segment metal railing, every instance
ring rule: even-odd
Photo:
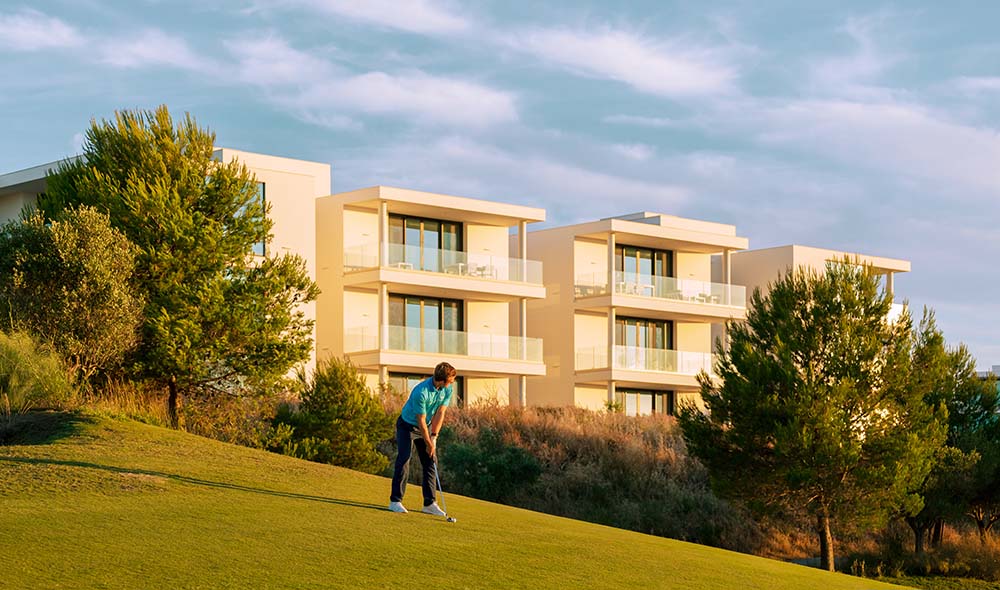
[[[668,277],[658,277],[615,271],[614,276],[613,293],[617,294],[711,304],[746,307],[746,288],[740,285],[717,283],[706,281]],[[607,273],[578,274],[575,280],[575,292],[578,297],[609,294]]]
[[[385,338],[383,350],[436,353],[489,358],[542,362],[542,339],[498,334],[432,329],[398,326],[388,326],[383,329]],[[379,349],[377,328],[349,328],[345,332],[345,352],[355,352]]]
[[[660,349],[642,347],[617,345],[613,347],[614,368],[634,370],[666,372],[690,375],[695,375],[703,370],[710,374],[713,374],[714,355],[710,353]],[[608,368],[608,351],[606,347],[585,347],[576,350],[576,370]]]
[[[542,285],[542,265],[540,261],[519,259],[480,253],[424,248],[399,244],[389,244],[386,264],[390,268],[421,271],[504,281],[516,281]],[[358,270],[380,267],[378,243],[347,248],[344,254],[344,265],[346,270]]]

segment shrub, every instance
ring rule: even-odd
[[[441,442],[446,451],[441,453],[441,462],[454,474],[455,492],[494,502],[504,502],[513,497],[517,491],[533,484],[541,474],[541,464],[535,457],[523,448],[504,442],[497,431],[488,427],[483,427],[474,442],[456,442],[450,445],[446,439]]]
[[[194,392],[186,397],[179,409],[179,426],[188,432],[217,440],[254,448],[263,448],[271,427],[271,421],[276,414],[277,400],[269,393],[247,392],[243,395],[205,395]]]
[[[33,408],[48,407],[60,407],[71,401],[74,391],[67,378],[65,369],[57,355],[47,347],[39,344],[29,335],[23,332],[5,333],[0,332],[0,405],[4,414],[8,416],[17,413],[23,413]]]
[[[166,427],[170,425],[170,421],[162,390],[146,382],[141,382],[117,379],[108,379],[94,385],[86,391],[83,401],[88,409],[107,416],[128,418],[152,425]]]
[[[11,321],[14,327],[32,333],[35,337],[52,344],[75,373],[88,377],[99,369],[109,369],[118,366],[137,341],[142,304],[130,283],[135,265],[135,247],[122,233],[111,227],[107,216],[90,207],[66,211],[50,222],[37,213],[22,220],[7,223],[0,231],[0,314]]]
[[[539,511],[674,538],[745,551],[754,551],[762,541],[758,527],[742,512],[711,494],[705,469],[688,455],[674,419],[660,416],[634,418],[611,412],[594,412],[577,408],[512,408],[486,405],[465,409],[450,409],[441,444],[442,477],[454,488],[487,500],[494,491],[490,486],[500,486],[505,503]],[[519,465],[525,460],[507,451],[512,447],[534,458],[541,471],[533,481],[530,468]],[[517,485],[507,487],[493,474],[506,472],[522,476]],[[492,447],[502,458],[499,466],[490,466],[483,452]]]
[[[300,373],[299,406],[287,403],[280,406],[272,422],[275,432],[268,438],[267,449],[313,461],[332,464],[372,473],[382,472],[388,463],[388,458],[377,450],[377,444],[392,436],[392,420],[382,407],[382,403],[369,389],[355,367],[347,361],[333,360],[319,362],[311,379]],[[277,431],[283,426],[292,430],[286,435]]]

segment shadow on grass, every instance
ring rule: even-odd
[[[23,414],[13,414],[9,416],[0,416],[0,445],[39,445],[48,444],[77,433],[82,425],[93,423],[93,419],[76,412],[56,411],[31,411]]]
[[[84,462],[22,457],[0,457],[0,461],[18,463],[42,465],[54,465],[85,468],[123,474],[134,474],[159,477],[175,481],[199,486],[240,491],[273,496],[334,504],[353,507],[383,511],[387,511],[386,506],[327,497],[265,489],[222,482],[218,482],[174,474],[147,470],[123,468]]]

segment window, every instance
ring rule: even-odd
[[[637,416],[659,414],[675,415],[675,397],[674,392],[665,391],[619,389],[618,394],[627,416]]]
[[[673,322],[638,318],[618,317],[615,321],[615,343],[620,346],[666,350],[673,350]]]
[[[674,273],[673,266],[673,253],[669,251],[627,246],[615,246],[615,270],[624,273],[624,280],[631,283],[653,284],[653,277],[672,277]]]
[[[462,309],[462,301],[413,296],[389,295],[389,304],[390,348],[401,350],[432,352],[439,352],[451,354],[465,354]]]
[[[407,268],[435,272],[439,272],[445,267],[455,262],[454,252],[460,252],[462,248],[461,223],[423,218],[390,215],[389,222],[390,265],[405,264]]]
[[[266,211],[265,188],[265,183],[261,182],[257,182],[257,196],[261,205],[262,211]],[[260,241],[253,244],[252,251],[254,255],[262,257],[266,255],[266,241]]]
[[[397,391],[407,396],[417,384],[431,376],[405,373],[397,373],[389,372],[389,384]],[[450,405],[453,407],[465,407],[464,386],[464,377],[458,376],[453,385],[453,397]]]

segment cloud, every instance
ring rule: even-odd
[[[835,100],[794,101],[758,112],[760,121],[764,126],[757,137],[762,143],[772,145],[791,145],[815,154],[820,154],[861,169],[875,170],[920,182],[929,180],[948,188],[957,198],[967,189],[994,193],[1000,188],[1000,135],[995,129],[975,127],[946,120],[922,106],[896,102],[870,103]]]
[[[705,96],[731,92],[734,88],[737,77],[736,68],[725,61],[722,50],[695,47],[680,40],[653,40],[620,30],[606,29],[595,31],[573,31],[566,29],[537,29],[518,32],[510,36],[507,41],[511,46],[534,55],[543,60],[586,76],[620,81],[644,93],[671,98],[683,98]]]
[[[296,4],[304,5],[323,12],[382,27],[423,34],[444,34],[460,32],[470,28],[471,24],[469,20],[453,11],[442,3],[431,0],[330,0],[298,0]]]
[[[622,114],[608,115],[602,119],[603,123],[643,126],[657,128],[673,128],[685,126],[687,124],[675,119],[656,117],[639,116]]]
[[[192,50],[184,39],[166,33],[158,29],[149,28],[142,31],[138,34],[128,38],[113,38],[99,43],[98,52],[102,62],[119,68],[139,68],[149,66],[168,66],[191,71],[210,72],[217,69],[211,60]]]
[[[545,208],[550,222],[563,223],[590,220],[631,210],[658,210],[668,212],[687,202],[692,195],[685,186],[636,178],[548,157],[528,148],[507,149],[457,136],[449,136],[429,142],[416,138],[396,142],[361,157],[336,157],[335,184],[344,187],[356,187],[377,184],[387,184],[479,198],[521,203]]]
[[[611,150],[627,158],[639,161],[645,161],[650,159],[653,155],[655,150],[651,146],[644,144],[615,144],[611,146]]]
[[[237,76],[244,82],[264,86],[296,85],[300,86],[309,84],[310,80],[322,79],[332,75],[333,68],[329,62],[290,47],[284,39],[271,35],[255,36],[253,41],[244,38],[227,40],[223,42],[224,47],[237,59]]]
[[[300,119],[337,128],[358,128],[358,123],[345,113],[406,117],[414,121],[477,128],[512,122],[518,119],[517,100],[513,94],[471,81],[457,78],[433,75],[417,70],[395,73],[379,71],[351,73],[326,61],[294,48],[281,38],[272,36],[256,41],[229,41],[225,45],[236,61],[235,70],[240,81],[253,83],[266,89],[269,100],[291,110]]]
[[[976,95],[1000,92],[1000,77],[959,77],[954,82],[954,86],[962,93],[968,95]]]
[[[41,12],[30,9],[23,9],[19,12],[11,14],[0,14],[0,48],[6,48],[16,51],[34,51],[48,49],[70,48],[82,46],[86,40],[76,29],[57,18],[48,16]]]

